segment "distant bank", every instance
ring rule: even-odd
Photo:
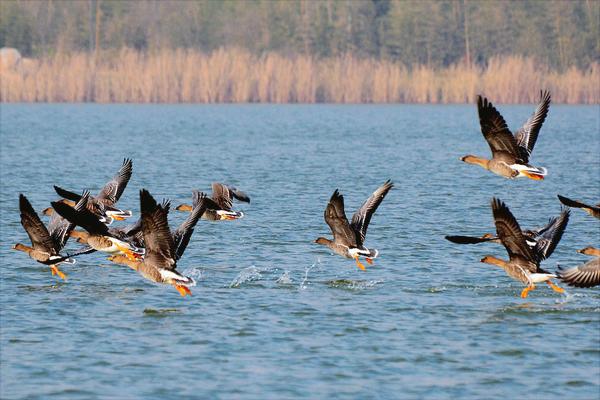
[[[559,72],[537,63],[534,59],[515,56],[490,59],[485,67],[458,65],[437,69],[421,65],[408,67],[400,63],[359,58],[348,55],[334,58],[318,59],[308,56],[289,56],[273,53],[256,56],[242,49],[221,49],[208,54],[187,50],[166,50],[150,55],[127,49],[101,53],[95,59],[92,53],[61,54],[41,59],[28,59],[13,65],[0,65],[0,102],[85,102],[108,103],[423,103],[471,103],[478,93],[483,93],[496,103],[526,103],[538,101],[540,89],[549,89],[554,103],[580,104],[600,104],[600,64],[595,63],[583,71],[575,67]]]

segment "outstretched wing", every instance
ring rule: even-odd
[[[492,209],[497,232],[499,238],[506,249],[511,260],[519,259],[527,261],[531,263],[536,263],[537,259],[532,250],[527,244],[526,240],[517,221],[506,205],[497,198],[492,198]],[[529,272],[535,273],[535,270]]]
[[[569,198],[559,195],[557,195],[559,199],[564,205],[575,208],[581,208],[587,210],[589,210],[592,215],[600,215],[600,204],[599,204],[595,206],[586,204],[576,200],[573,200]]]
[[[482,133],[489,145],[493,155],[501,152],[508,153],[519,159],[521,156],[520,151],[515,138],[509,130],[503,117],[487,99],[479,95],[477,98],[478,111]]]
[[[532,115],[516,133],[516,137],[517,143],[521,150],[522,155],[527,162],[535,145],[539,132],[548,112],[551,99],[550,93],[548,91],[544,91],[540,93],[540,102]]]
[[[206,209],[205,199],[206,199],[205,195],[197,191],[193,191],[193,206],[191,213],[177,229],[172,233],[175,250],[175,259],[179,260],[182,256],[190,240],[196,224]]]
[[[86,207],[81,210],[77,210],[70,206],[61,202],[52,202],[51,204],[55,211],[55,212],[72,223],[81,227],[92,234],[109,235],[108,227],[97,218],[99,217],[89,211]]]
[[[560,241],[569,221],[570,213],[569,209],[565,208],[558,217],[551,218],[547,225],[536,232],[537,236],[537,242],[534,251],[538,258],[541,260],[548,258],[553,252]]]
[[[46,252],[51,255],[56,254],[53,241],[46,227],[41,220],[26,197],[22,193],[19,196],[19,205],[20,209],[21,223],[28,235],[35,250]]]
[[[58,253],[64,247],[72,230],[74,229],[75,225],[64,218],[57,213],[53,213],[48,228],[56,250]],[[89,192],[85,191],[80,199],[75,206],[75,210],[80,211],[86,208],[89,197]]]
[[[144,262],[157,267],[174,270],[176,266],[175,259],[173,252],[174,248],[173,239],[170,232],[167,218],[168,212],[162,205],[158,205],[155,200],[147,190],[143,189],[140,192],[140,197],[142,228],[146,252],[144,258]]]
[[[54,185],[54,188],[57,194],[61,197],[65,199],[77,202],[81,199],[81,195],[75,193]]]
[[[231,210],[233,206],[231,194],[227,186],[221,183],[214,182],[212,185],[212,198],[217,205],[218,205],[220,209],[228,211],[232,211]]]
[[[244,192],[240,190],[233,186],[227,185],[227,187],[231,195],[238,200],[243,202],[250,203],[250,199],[248,195]]]
[[[363,245],[368,227],[372,216],[389,191],[393,186],[392,180],[388,180],[381,186],[367,199],[353,216],[351,224],[351,228],[356,232],[357,241],[359,246]]]
[[[558,275],[561,280],[572,286],[579,287],[591,287],[600,285],[600,258],[597,258],[579,266],[568,269],[565,269],[559,266],[558,271]]]
[[[458,244],[475,244],[492,241],[498,240],[498,237],[493,236],[485,237],[475,237],[455,235],[449,235],[444,238],[451,242]]]
[[[351,227],[345,214],[344,207],[344,199],[337,189],[336,189],[331,197],[324,214],[324,219],[332,231],[335,242],[351,247],[357,247],[357,238],[355,232]]]
[[[112,179],[111,181],[107,182],[96,198],[100,200],[108,201],[110,205],[114,205],[119,200],[131,177],[132,173],[132,160],[126,158],[123,162],[122,166],[116,175]]]

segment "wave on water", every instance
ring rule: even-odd
[[[383,280],[356,280],[340,279],[335,280],[330,280],[325,283],[330,287],[335,288],[339,288],[351,290],[362,290],[374,287],[378,284],[383,282]]]

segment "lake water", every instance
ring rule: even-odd
[[[458,160],[467,153],[489,156],[488,147],[480,133],[475,106],[191,105],[1,105],[1,245],[0,396],[4,399],[122,399],[239,398],[262,399],[305,398],[371,398],[500,399],[520,397],[546,399],[593,399],[600,393],[600,289],[569,289],[563,296],[542,284],[525,299],[518,297],[523,286],[498,268],[478,262],[487,253],[506,259],[506,251],[499,245],[458,246],[444,240],[446,234],[479,235],[494,229],[489,203],[493,195],[505,200],[524,228],[539,227],[561,211],[556,193],[594,203],[600,199],[599,106],[552,106],[531,161],[550,170],[546,181],[509,181]],[[251,196],[251,204],[235,204],[247,214],[243,220],[218,223],[200,221],[178,269],[199,281],[191,297],[182,298],[171,286],[152,284],[125,267],[112,265],[100,253],[80,257],[76,265],[61,267],[68,276],[66,283],[51,276],[48,268],[9,248],[17,241],[28,242],[19,221],[18,196],[22,191],[39,211],[56,199],[52,184],[78,191],[87,187],[94,193],[117,171],[124,157],[132,157],[135,172],[119,204],[139,215],[138,189],[146,188],[158,199],[169,197],[175,205],[190,200],[192,188],[208,191],[213,180],[234,184]],[[349,216],[388,177],[396,184],[372,219],[365,244],[381,251],[375,265],[362,272],[353,263],[311,242],[317,237],[331,235],[322,215],[330,195],[337,187],[344,195]],[[575,251],[588,245],[600,245],[600,223],[580,210],[573,210],[569,226],[555,254],[542,265],[554,272],[556,265],[575,266],[588,260]],[[531,114],[535,105],[498,107],[514,130]],[[179,223],[187,214],[171,212],[172,225]]]

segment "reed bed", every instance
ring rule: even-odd
[[[422,65],[408,66],[394,62],[360,58],[348,55],[335,58],[319,59],[304,55],[288,56],[272,53],[257,56],[241,49],[220,49],[208,54],[191,50],[165,50],[152,54],[141,53],[130,49],[100,52],[97,60],[89,53],[61,54],[36,60],[25,60],[15,68],[0,70],[0,102],[187,103],[471,103],[479,92],[499,103],[525,103],[538,101],[540,89],[550,89],[555,103],[584,104],[598,104],[600,100],[600,65],[594,62],[586,71],[573,67],[563,72],[558,72],[538,63],[534,59],[516,56],[491,58],[485,67],[469,67],[462,64],[436,69]]]

